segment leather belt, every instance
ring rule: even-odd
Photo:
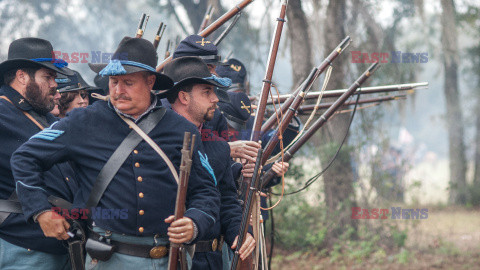
[[[210,252],[221,251],[223,245],[224,239],[223,235],[219,237],[211,240],[203,241],[198,241],[195,245],[195,252]]]
[[[110,242],[115,248],[115,252],[136,257],[151,258],[155,259],[162,258],[168,255],[169,246],[157,246],[136,244],[121,242],[113,240],[110,240]],[[91,231],[89,233],[89,238],[99,241],[101,235],[95,232]]]

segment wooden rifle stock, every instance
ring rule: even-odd
[[[264,165],[268,159],[275,148],[280,138],[283,134],[296,112],[296,111],[303,101],[303,97],[307,94],[315,80],[315,76],[318,70],[315,66],[308,76],[299,93],[292,102],[291,105],[284,116],[276,130],[265,147],[261,164]]]
[[[349,87],[347,92],[343,93],[312,125],[305,134],[298,139],[285,153],[283,157],[283,162],[288,162],[292,157],[314,134],[317,130],[325,124],[330,117],[334,114],[337,109],[341,107],[352,94],[374,73],[378,67],[378,62],[371,65],[353,84]],[[264,188],[275,175],[272,169],[271,169],[265,173],[262,179],[262,183],[261,187]],[[281,159],[276,161],[282,161]]]
[[[190,174],[192,161],[192,157],[195,141],[195,134],[190,139],[190,132],[185,132],[183,144],[183,147],[181,151],[182,155],[180,167],[180,181],[177,192],[176,202],[175,209],[174,220],[177,220],[183,218],[185,211],[185,205],[187,193],[188,186],[188,182]],[[177,266],[179,262],[181,244],[170,243],[169,255],[168,270],[177,270]]]
[[[423,82],[419,83],[399,84],[389,85],[368,87],[364,87],[358,88],[354,95],[359,94],[368,94],[389,92],[400,91],[416,90],[426,88],[428,88],[428,82]],[[326,98],[335,97],[339,96],[349,89],[336,89],[334,90],[328,90],[324,91],[322,97]],[[295,94],[285,94],[287,95],[282,95],[278,98],[274,98],[274,102],[284,102],[293,96]],[[305,99],[316,99],[322,93],[318,91],[316,92],[311,92],[306,95]],[[268,100],[266,104],[273,104],[273,100]]]
[[[357,102],[355,101],[346,102],[341,106],[343,107],[358,104],[378,103],[388,101],[402,99],[406,99],[406,95],[396,95],[392,96],[387,96],[376,98],[366,99],[362,99]],[[315,109],[315,105],[313,104],[311,105],[304,105],[299,107],[298,112],[300,114],[305,114],[310,112],[314,110]],[[333,105],[333,103],[320,103],[317,107],[317,109],[326,109]]]
[[[207,37],[217,29],[224,24],[231,18],[234,16],[252,2],[254,1],[252,0],[243,0],[243,1],[234,7],[219,18],[214,22],[211,24],[198,34],[199,35],[203,37]],[[168,56],[159,66],[156,67],[156,71],[159,72],[163,69],[166,64],[172,60],[172,56]]]
[[[142,13],[141,18],[139,24],[137,28],[136,36],[134,37],[138,38],[142,38],[144,32],[143,29],[143,25],[145,21],[146,15],[145,13]]]
[[[314,80],[320,76],[327,68],[344,50],[350,43],[350,38],[348,35],[328,56],[319,66],[316,74],[315,75]],[[282,105],[280,110],[283,115],[291,104],[302,88],[303,84],[309,79],[307,78]],[[276,121],[276,116],[272,115],[262,126],[260,134],[262,134],[266,132],[272,128]]]
[[[237,241],[237,245],[230,269],[233,270],[237,269],[239,262],[240,256],[239,251],[245,240],[248,229],[250,222],[250,218],[252,211],[253,204],[252,203],[255,193],[259,191],[260,183],[260,171],[261,161],[263,154],[263,150],[259,148],[258,152],[253,175],[251,179],[250,185],[248,190],[246,194],[245,204],[244,205],[244,209],[242,213],[242,218],[241,223],[240,230]]]

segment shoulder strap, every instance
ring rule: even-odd
[[[143,138],[160,156],[166,163],[170,170],[173,176],[177,183],[178,184],[180,185],[180,182],[179,177],[175,168],[173,164],[166,154],[163,151],[143,130],[132,121],[122,116],[120,117]]]
[[[142,140],[142,137],[133,129],[122,142],[108,160],[99,173],[91,190],[90,195],[87,201],[86,206],[87,209],[97,206],[97,205],[106,189],[114,177],[129,155]],[[146,119],[140,122],[139,126],[145,133],[149,133],[158,124],[165,114],[167,108],[163,107],[162,108],[149,114]]]
[[[44,129],[46,125],[41,125],[43,124],[39,123],[44,121],[37,121],[40,119],[37,119],[27,112],[22,110],[23,114],[28,118],[38,127],[42,130]],[[12,104],[13,104],[10,99],[9,99],[5,96],[0,96],[0,98],[6,100]]]

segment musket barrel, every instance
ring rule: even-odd
[[[335,112],[338,108],[342,106],[349,97],[371,76],[375,71],[378,67],[378,62],[371,65],[353,84],[349,87],[347,92],[343,93],[319,118],[315,121],[305,134],[298,139],[288,150],[284,155],[283,161],[288,162],[291,158],[315,133],[318,129],[324,125],[327,121]],[[272,173],[268,173],[269,178],[263,177],[262,182],[262,187],[268,184],[268,183],[272,178]]]
[[[262,128],[262,124],[266,107],[266,103],[268,99],[268,95],[271,87],[271,82],[275,65],[279,45],[285,19],[287,5],[288,1],[284,0],[282,6],[279,18],[277,20],[277,26],[274,33],[274,37],[271,44],[269,56],[267,62],[267,69],[263,83],[261,92],[260,99],[257,110],[254,120],[253,129],[250,140],[254,141],[258,141],[260,137],[260,132]]]
[[[163,22],[161,22],[157,31],[153,44],[154,48],[157,49],[159,45],[160,41],[160,33],[163,27]]]
[[[300,105],[303,101],[303,97],[307,94],[313,83],[315,78],[315,74],[316,74],[318,70],[317,67],[313,68],[308,77],[299,94],[295,98],[274,133],[265,147],[262,161],[262,165],[264,165],[277,145],[280,138],[283,134],[290,122],[294,116],[296,111]]]
[[[243,0],[243,1],[234,7],[211,24],[203,30],[197,35],[199,35],[203,37],[207,37],[231,18],[236,14],[242,10],[254,0]],[[166,64],[172,60],[172,56],[169,56],[156,68],[157,72],[160,72]]]
[[[222,41],[235,25],[241,16],[242,14],[242,12],[239,12],[234,18],[227,28],[222,32],[214,42],[214,45],[217,46],[219,45],[221,41]]]
[[[428,88],[429,84],[428,82],[422,82],[420,83],[400,84],[380,86],[366,87],[362,87],[357,90],[353,95],[360,94],[369,94],[385,92],[404,91],[409,90],[413,90],[424,89]],[[338,97],[349,89],[336,89],[334,90],[325,90],[322,97]],[[277,98],[274,99],[275,102],[283,102],[293,96],[293,94],[284,94],[286,95],[281,95]],[[319,91],[308,93],[305,99],[310,99],[317,98],[321,94],[322,93]],[[266,104],[273,104],[272,100],[268,100]]]
[[[407,95],[395,95],[393,96],[388,96],[375,98],[367,99],[362,99],[357,102],[355,101],[346,102],[341,106],[349,106],[357,104],[361,104],[372,103],[388,101],[400,99],[405,99]],[[308,105],[304,105],[299,107],[298,112],[300,114],[307,113],[314,110],[317,107],[317,109],[326,109],[333,105],[333,101],[332,103],[321,103],[317,106],[313,105],[315,104]]]
[[[142,13],[141,18],[139,22],[139,24],[137,28],[136,37],[137,38],[142,38],[144,30],[143,32],[143,26],[146,16],[146,14],[144,13]]]
[[[349,45],[351,40],[348,35],[328,56],[320,65],[316,74],[315,75],[314,80],[320,76],[326,69],[337,57]],[[280,109],[280,111],[282,114],[286,112],[296,96],[297,96],[306,80],[294,91],[294,93],[288,96],[285,100]],[[275,115],[272,115],[262,126],[260,134],[262,134],[266,132],[274,125],[276,120]]]

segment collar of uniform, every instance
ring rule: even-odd
[[[17,91],[8,85],[3,85],[2,87],[1,85],[1,90],[2,94],[6,96],[15,106],[21,110],[25,111],[29,111],[33,109],[32,107],[22,95]]]
[[[118,114],[127,118],[137,123],[153,110],[158,109],[162,106],[160,105],[157,106],[158,101],[156,96],[152,94],[151,95],[151,103],[147,110],[136,119],[132,116],[124,113],[119,110],[111,104],[110,100],[108,101],[108,105],[114,109]]]

